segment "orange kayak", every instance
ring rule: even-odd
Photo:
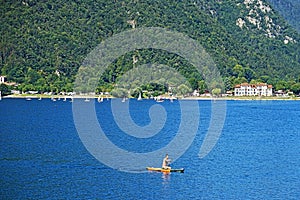
[[[178,172],[183,173],[184,172],[184,168],[176,169],[171,169],[173,168],[169,169],[159,168],[150,167],[145,168],[149,171],[165,172]]]

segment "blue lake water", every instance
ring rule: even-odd
[[[193,142],[186,152],[171,165],[176,168],[185,167],[185,173],[177,173],[165,174],[153,172],[148,172],[144,169],[133,169],[143,173],[129,173],[110,168],[103,164],[90,154],[81,141],[74,124],[72,109],[72,103],[61,101],[53,102],[49,99],[27,101],[23,99],[1,99],[0,104],[0,199],[300,199],[300,101],[226,101],[227,110],[225,122],[221,135],[216,145],[210,153],[201,160],[198,156],[199,150],[209,126],[211,114],[211,107],[214,102],[208,101],[198,101],[200,114],[199,127]],[[154,136],[146,139],[129,136],[120,130],[114,120],[109,101],[105,101],[101,103],[95,102],[96,113],[100,124],[109,139],[120,148],[132,152],[143,153],[153,151],[167,145],[174,137],[180,125],[180,106],[178,101],[171,102],[167,101],[158,104],[166,109],[166,122],[160,132]],[[134,122],[141,127],[150,123],[149,110],[156,102],[149,100],[138,101],[130,100],[130,114]],[[171,158],[173,152],[168,152]]]

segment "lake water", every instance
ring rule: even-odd
[[[1,99],[0,106],[0,199],[300,199],[300,101],[226,101],[227,110],[225,123],[220,138],[210,153],[201,160],[198,156],[199,150],[209,126],[211,114],[211,105],[215,102],[207,101],[198,101],[200,114],[198,131],[191,145],[184,154],[173,163],[172,167],[178,168],[185,167],[185,173],[175,173],[165,174],[153,172],[148,172],[144,169],[132,169],[135,173],[125,172],[110,168],[100,162],[87,151],[80,138],[75,127],[72,112],[72,103],[62,100],[54,102],[49,99],[27,101],[23,99]],[[101,103],[95,102],[96,114],[109,140],[121,148],[131,152],[144,153],[161,148],[173,139],[180,123],[180,106],[178,101],[171,102],[167,101],[158,104],[166,109],[166,123],[158,134],[146,139],[129,136],[123,133],[114,121],[109,100]],[[132,119],[137,125],[144,126],[151,122],[148,113],[150,107],[157,103],[151,100],[136,101],[130,100],[130,112]],[[171,158],[173,152],[168,152]],[[87,104],[91,103],[82,101]]]

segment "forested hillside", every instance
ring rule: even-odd
[[[300,15],[300,0],[269,0],[269,1],[280,14],[294,27],[300,32],[300,21],[299,23]]]
[[[77,71],[86,55],[102,41],[117,33],[131,29],[132,25],[127,21],[134,20],[137,27],[160,27],[181,32],[198,41],[213,58],[225,80],[226,89],[232,89],[233,85],[243,82],[266,82],[275,86],[279,89],[289,88],[299,82],[300,72],[300,36],[266,1],[254,0],[229,0],[225,1],[215,0],[211,1],[197,0],[182,1],[168,0],[161,1],[147,0],[92,0],[60,1],[56,0],[40,1],[36,0],[8,1],[1,0],[0,8],[1,10],[0,29],[1,39],[0,44],[1,56],[0,65],[1,75],[6,75],[9,81],[20,83],[19,89],[25,91],[29,90],[50,91],[72,91],[74,78]],[[200,87],[203,82],[200,75],[196,73],[191,69],[189,64],[167,53],[156,50],[140,50],[124,56],[114,63],[100,80],[99,91],[110,90],[116,79],[126,71],[132,68],[132,54],[137,54],[139,59],[137,64],[155,62],[174,67],[182,74],[186,76],[194,88]]]

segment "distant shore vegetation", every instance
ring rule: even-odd
[[[250,83],[256,83],[260,82],[273,85],[274,90],[292,91],[296,94],[299,93],[300,83],[300,64],[299,60],[300,50],[300,34],[275,12],[266,13],[260,12],[260,19],[271,18],[278,29],[271,38],[265,35],[268,27],[265,23],[259,30],[256,26],[249,26],[243,29],[236,25],[236,20],[248,13],[248,8],[243,4],[237,4],[235,0],[221,1],[174,1],[168,0],[155,2],[151,1],[135,1],[127,0],[121,1],[93,0],[79,1],[26,1],[4,1],[0,6],[2,12],[0,32],[1,36],[0,45],[0,75],[6,76],[8,84],[2,84],[0,88],[3,96],[15,90],[24,93],[31,91],[37,91],[41,93],[50,92],[54,94],[73,91],[75,78],[86,55],[94,49],[99,44],[115,34],[135,28],[144,27],[160,27],[181,33],[199,42],[214,61],[223,79],[222,87],[217,84],[208,86],[204,78],[187,61],[176,55],[158,49],[139,49],[122,56],[112,63],[97,81],[97,85],[94,92],[98,94],[105,92],[113,92],[117,96],[123,96],[124,90],[117,87],[119,78],[136,66],[151,63],[159,63],[173,68],[185,78],[186,82],[174,87],[170,83],[166,84],[138,81],[133,83],[137,86],[128,92],[130,96],[136,96],[142,91],[148,91],[148,94],[154,96],[169,92],[180,95],[188,94],[195,90],[202,94],[208,92],[217,94],[232,91],[235,85],[245,82]],[[292,40],[284,44],[287,36]],[[83,93],[90,88],[81,87]],[[255,4],[249,6],[254,10]]]

